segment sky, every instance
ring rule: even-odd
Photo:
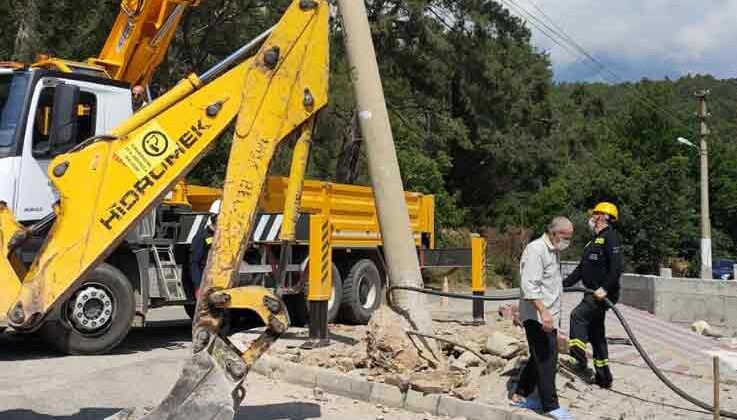
[[[719,78],[737,78],[737,0],[501,0],[513,13],[523,18],[523,12],[514,9],[515,5],[525,9],[541,20],[545,19],[537,7],[590,54],[614,74],[599,71],[595,64],[587,65],[552,41],[532,24],[541,25],[529,17],[525,18],[533,32],[533,45],[550,53],[555,81],[609,81],[674,78],[691,73],[711,74]]]

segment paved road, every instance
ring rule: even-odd
[[[659,368],[668,372],[704,376],[712,376],[712,355],[718,353],[722,360],[721,368],[723,378],[737,379],[737,364],[734,360],[737,354],[734,350],[729,348],[723,342],[696,334],[683,325],[662,320],[647,312],[621,304],[616,306],[629,323],[637,338]],[[645,363],[635,348],[628,345],[611,345],[609,359],[618,363],[627,364],[644,367]],[[569,329],[570,311],[580,302],[581,294],[566,294],[563,299],[564,315],[562,319],[562,331],[567,333]],[[626,333],[615,315],[609,310],[606,319],[608,337],[626,337]]]
[[[72,356],[62,357],[53,353],[39,340],[0,335],[0,420],[99,420],[114,413],[121,408],[153,406],[164,397],[173,384],[189,351],[190,328],[183,312],[166,309],[154,313],[161,320],[144,329],[134,330],[130,336],[114,354],[102,356]],[[285,419],[376,419],[380,417],[395,419],[418,420],[431,417],[382,408],[369,404],[329,395],[316,398],[313,390],[274,381],[252,373],[248,378],[247,397],[236,419],[272,420]]]
[[[682,399],[665,387],[649,369],[644,367],[640,357],[632,346],[611,345],[609,357],[615,377],[614,389],[608,391],[596,387],[570,388],[558,374],[559,395],[563,406],[570,407],[578,419],[666,419],[675,418],[704,420],[713,418],[711,414],[705,413]],[[665,369],[666,376],[689,394],[700,400],[710,402],[712,398],[711,352],[717,350],[722,352],[722,356],[737,354],[722,349],[714,339],[696,335],[683,326],[660,320],[647,313],[622,305],[618,305],[642,344],[661,369]],[[452,301],[445,307],[439,306],[439,299],[432,298],[434,316],[445,319],[469,319],[471,302]],[[737,393],[732,385],[723,382],[721,389],[721,403],[723,409],[737,411]],[[563,332],[567,332],[569,313],[580,300],[580,296],[566,295],[563,302]],[[607,321],[608,337],[626,337],[614,314],[608,312]],[[487,318],[493,328],[499,303],[493,302],[486,305]],[[737,360],[732,360],[733,365],[722,364],[723,380],[729,368],[737,367]]]
[[[649,313],[619,303],[617,306],[627,320],[638,339],[659,368],[671,373],[709,377],[712,373],[712,356],[717,353],[721,359],[722,378],[737,380],[737,351],[712,338],[701,336],[689,330],[687,326],[662,320]],[[635,347],[627,345],[610,345],[610,362],[645,367],[644,362]],[[436,313],[448,317],[450,313],[462,318],[470,318],[471,302],[451,300],[448,306],[441,307],[439,298],[429,296],[428,300],[432,303]],[[564,294],[562,305],[563,311],[561,319],[561,332],[567,334],[569,330],[569,321],[570,313],[580,300],[582,295],[576,293]],[[609,310],[606,321],[608,337],[627,337],[625,332],[615,315]],[[498,307],[504,303],[487,302],[485,306],[487,318],[494,319]],[[505,303],[517,303],[513,300]]]

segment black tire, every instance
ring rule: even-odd
[[[285,303],[289,312],[291,324],[299,327],[307,325],[309,321],[309,303],[307,299],[307,290],[304,295],[288,295],[283,297]],[[342,300],[343,292],[343,287],[340,272],[336,265],[332,264],[332,293],[331,300],[328,307],[328,323],[334,322],[338,317]]]
[[[196,304],[186,304],[184,305],[183,306],[184,310],[189,318],[192,320],[194,319]]]
[[[331,299],[328,305],[328,314],[327,319],[328,323],[334,323],[338,316],[343,297],[343,284],[339,269],[334,263],[332,266],[332,290]]]
[[[291,294],[289,295],[284,295],[282,298],[286,306],[289,316],[291,326],[302,327],[306,325],[309,321],[309,315],[306,298],[300,294]]]
[[[349,274],[343,282],[343,296],[341,310],[341,314],[344,320],[350,323],[361,324],[367,324],[375,310],[380,306],[383,296],[381,274],[373,261],[369,259],[363,259],[357,261],[351,268]]]
[[[41,337],[60,351],[67,354],[86,355],[104,354],[116,347],[127,335],[131,328],[133,319],[135,315],[135,301],[133,288],[128,280],[120,270],[108,264],[102,263],[93,269],[89,276],[61,306],[59,320],[46,322],[40,329]],[[96,290],[103,290],[107,295],[110,301],[109,305],[99,299],[88,312],[85,302],[84,316],[79,319],[90,320],[106,320],[94,329],[84,330],[79,325],[82,321],[72,322],[71,318],[74,314],[72,305],[82,303],[83,293],[91,293]],[[110,312],[105,319],[94,316],[105,312],[105,307],[110,307]],[[89,299],[86,303],[93,303],[94,299]],[[87,319],[87,313],[92,314]]]

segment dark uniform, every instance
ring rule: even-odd
[[[623,270],[623,259],[621,254],[619,237],[612,227],[608,226],[593,237],[591,241],[586,245],[582,258],[578,266],[563,282],[564,287],[571,287],[581,280],[585,287],[594,290],[602,288],[606,291],[608,299],[613,303],[618,302],[620,287],[620,277]],[[608,349],[605,330],[605,319],[607,308],[603,302],[596,300],[592,295],[587,294],[571,314],[570,327],[570,353],[584,368],[586,364],[586,348],[587,342],[591,342],[593,350],[593,362],[596,373],[595,382],[600,386],[606,388],[611,387],[612,379],[608,361]]]
[[[212,245],[214,232],[209,227],[205,227],[196,234],[192,241],[190,260],[190,268],[192,284],[195,294],[199,289],[202,281],[203,271],[206,265],[209,252],[211,245]]]

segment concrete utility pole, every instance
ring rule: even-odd
[[[344,37],[354,90],[357,101],[359,122],[366,149],[387,265],[389,270],[390,285],[422,287],[423,283],[403,189],[399,166],[391,129],[368,19],[363,0],[338,0],[339,9],[343,19]],[[394,302],[409,315],[410,320],[420,332],[431,333],[432,324],[429,312],[424,306],[422,296],[416,293],[397,291],[394,295]],[[436,346],[428,343],[431,354]]]
[[[711,238],[711,231],[709,213],[709,188],[707,135],[709,135],[709,129],[705,121],[709,115],[707,111],[706,97],[710,92],[707,90],[699,90],[694,93],[698,101],[698,110],[697,114],[699,119],[700,153],[701,200],[701,225],[702,229],[701,250],[701,279],[712,279],[712,261]]]

